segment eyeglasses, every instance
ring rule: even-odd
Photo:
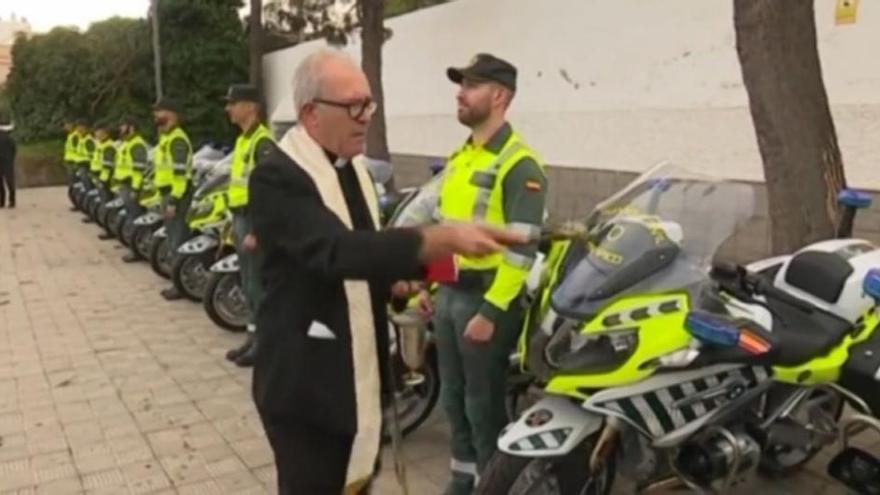
[[[359,120],[365,115],[372,115],[375,111],[377,107],[376,102],[367,97],[366,99],[349,102],[340,102],[322,99],[314,99],[313,102],[346,109],[350,117],[355,120]]]

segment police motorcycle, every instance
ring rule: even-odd
[[[73,175],[68,190],[68,197],[74,207],[85,214],[85,196],[90,188],[90,182],[88,178],[89,171],[87,166],[77,165],[73,171]]]
[[[596,208],[586,223],[572,223],[547,234],[564,240],[564,253],[541,297],[541,316],[523,334],[520,345],[523,366],[543,385],[543,397],[503,430],[498,440],[498,452],[482,473],[477,494],[609,494],[618,475],[633,483],[637,493],[680,486],[707,494],[746,489],[759,473],[781,476],[798,470],[820,451],[864,426],[880,430],[876,397],[880,350],[878,299],[880,295],[880,249],[862,240],[841,239],[810,244],[793,255],[742,266],[718,261],[719,249],[754,215],[752,186],[702,176],[669,163],[653,168]],[[829,466],[829,473],[859,493],[878,493],[880,464],[875,455],[849,447],[842,450]],[[846,193],[842,197],[851,224],[854,208],[865,202]],[[858,411],[850,420],[840,419],[844,401]]]
[[[232,235],[232,214],[228,202],[228,189],[230,182],[230,169],[232,154],[219,162],[211,169],[209,178],[195,191],[191,205],[187,213],[187,221],[190,231],[190,236],[178,249],[171,271],[171,278],[178,291],[189,299],[197,302],[201,301],[204,295],[210,267],[223,252],[221,245],[223,239]]]
[[[129,222],[122,229],[124,238],[128,239],[128,245],[132,252],[138,259],[145,260],[149,259],[150,250],[154,233],[162,226],[163,216],[162,208],[163,202],[161,194],[154,181],[155,169],[151,167],[144,173],[143,186],[138,195],[138,203],[143,209],[143,213]]]
[[[108,231],[125,246],[131,248],[135,229],[134,222],[135,218],[131,218],[124,202],[124,198],[118,197],[112,205],[108,204],[109,213],[106,222]],[[143,206],[142,202],[151,203],[147,199],[151,195],[156,193],[155,189],[151,182],[152,176],[152,166],[149,166],[141,172],[143,175],[141,190],[135,193],[136,200]],[[147,164],[152,164],[153,157],[155,153],[155,147],[148,147],[147,152]]]
[[[150,266],[156,274],[163,278],[170,278],[174,257],[169,248],[169,242],[165,226],[163,225],[154,230],[147,259],[150,261]],[[212,168],[226,156],[222,151],[209,145],[204,145],[192,155],[192,164],[193,175],[191,181],[191,186],[197,189],[209,178]],[[162,211],[157,220],[161,225],[165,219]]]

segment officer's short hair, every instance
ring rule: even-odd
[[[293,81],[294,103],[297,114],[301,112],[304,106],[321,97],[322,85],[321,69],[325,62],[335,59],[347,61],[357,68],[355,61],[346,52],[336,49],[325,48],[315,52],[306,57],[299,65],[294,74]]]

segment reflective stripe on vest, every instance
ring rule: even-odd
[[[523,158],[534,157],[531,151],[520,139],[517,133],[513,133],[497,155],[487,150],[467,145],[451,158],[445,172],[444,182],[441,187],[439,207],[436,214],[442,222],[469,222],[480,223],[501,229],[508,229],[526,234],[531,240],[540,236],[540,226],[518,223],[507,223],[504,213],[503,194],[503,184],[507,173]],[[532,265],[533,260],[515,253],[507,252],[479,258],[456,256],[456,263],[460,269],[488,270],[496,268],[504,261],[514,267],[526,269]]]
[[[477,198],[474,204],[473,217],[473,221],[481,221],[485,219],[488,211],[490,198],[493,189],[497,181],[497,176],[501,166],[518,152],[525,148],[519,141],[514,141],[501,152],[486,172],[475,172],[474,174],[479,190],[477,194]]]
[[[154,159],[155,165],[155,183],[157,187],[163,187],[174,186],[179,189],[181,187],[185,188],[185,183],[189,178],[191,171],[191,153],[188,153],[187,162],[182,164],[178,164],[174,163],[170,148],[171,143],[178,138],[182,139],[191,147],[188,137],[180,127],[177,127],[169,133],[163,134],[160,138]]]
[[[131,153],[135,146],[140,145],[147,146],[142,137],[137,134],[124,141],[117,155],[117,161],[115,173],[116,180],[120,180],[135,176],[136,173],[141,173],[145,164],[140,163],[136,164]]]
[[[64,147],[64,160],[68,162],[74,162],[79,161],[78,146],[74,146],[74,138],[77,138],[79,136],[77,132],[71,132],[67,135]]]
[[[109,146],[112,146],[112,142],[108,139],[101,142],[95,142],[95,147],[91,156],[90,167],[90,171],[94,173],[101,173],[104,167],[103,151]]]
[[[258,145],[262,139],[273,139],[266,125],[260,124],[250,136],[241,135],[237,138],[230,171],[231,177],[228,192],[229,203],[230,207],[240,207],[248,204],[248,184],[249,176],[255,165],[255,156]]]
[[[78,148],[79,160],[81,162],[88,162],[90,166],[92,159],[94,150],[90,153],[88,149],[88,143],[96,144],[94,138],[90,135],[86,135],[81,137]]]

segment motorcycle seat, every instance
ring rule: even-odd
[[[850,322],[817,308],[811,313],[807,313],[785,302],[770,299],[769,305],[773,313],[773,323],[772,334],[778,339],[779,345],[778,353],[773,360],[773,365],[788,366],[800,365],[820,356],[824,356],[841,343],[846,336],[853,331],[853,326]]]
[[[752,354],[738,347],[704,346],[699,357],[690,365],[697,367],[715,364],[728,363],[790,367],[804,364],[815,358],[826,355],[843,341],[848,334],[853,331],[853,324],[832,314],[816,308],[810,314],[784,301],[769,299],[768,304],[773,314],[772,330],[768,331],[747,320],[737,320],[758,334],[771,345],[770,351],[763,354]]]

